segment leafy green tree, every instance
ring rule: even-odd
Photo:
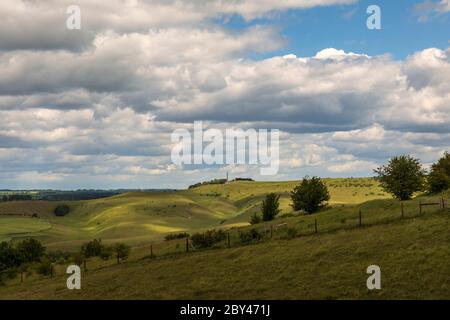
[[[0,272],[5,270],[19,266],[21,262],[19,256],[18,251],[13,247],[11,243],[7,242],[1,242],[0,245]]]
[[[84,244],[81,248],[81,253],[87,258],[93,257],[100,256],[102,252],[104,249],[101,239],[96,239]]]
[[[430,173],[427,178],[428,190],[431,193],[437,193],[441,192],[450,188],[450,154],[447,152],[445,152],[444,156],[438,160],[438,162],[432,165]]]
[[[57,206],[54,210],[54,214],[57,216],[61,217],[67,215],[70,211],[70,207],[67,205],[65,204]]]
[[[270,221],[274,219],[276,215],[278,215],[281,210],[279,208],[279,200],[280,196],[274,193],[269,193],[271,194],[267,194],[261,205],[262,217],[263,221]]]
[[[117,243],[116,245],[115,243],[114,249],[116,256],[118,265],[121,261],[122,261],[127,259],[129,255],[130,251],[130,247],[122,243]]]
[[[415,192],[423,190],[425,174],[425,170],[422,168],[419,160],[408,155],[402,155],[391,159],[387,165],[380,167],[374,171],[377,175],[376,179],[379,181],[384,191],[391,194],[396,198],[400,200],[409,200]]]
[[[296,211],[303,210],[310,214],[314,213],[324,206],[324,203],[330,199],[330,197],[327,186],[320,178],[316,177],[308,178],[310,177],[305,177],[299,185],[295,187],[291,194],[292,206]]]
[[[16,247],[21,263],[37,262],[41,260],[44,255],[46,250],[44,246],[36,239],[31,238],[22,241],[18,243]]]

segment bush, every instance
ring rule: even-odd
[[[409,200],[415,192],[423,190],[425,172],[422,168],[418,159],[408,156],[401,156],[392,158],[387,165],[380,167],[373,171],[378,175],[376,178],[380,183],[384,191],[391,194],[396,198],[400,200]]]
[[[255,213],[251,216],[250,223],[252,225],[257,224],[261,222],[262,220],[262,218],[256,213]]]
[[[280,211],[279,208],[279,200],[280,196],[275,194],[276,193],[271,193],[267,195],[263,201],[261,206],[262,216],[262,220],[265,221],[270,221],[274,219],[276,215],[278,215]]]
[[[429,193],[438,193],[446,190],[450,188],[450,154],[447,152],[445,152],[444,156],[436,163],[432,165],[431,171],[427,179],[428,189]]]
[[[48,253],[49,258],[54,262],[60,262],[62,263],[67,261],[70,260],[71,256],[71,254],[70,252],[58,250],[59,251],[53,251]]]
[[[61,217],[67,215],[70,211],[70,210],[69,206],[65,205],[58,205],[54,210],[54,214],[57,216]]]
[[[44,257],[38,265],[37,264],[36,271],[37,273],[44,276],[48,276],[51,275],[52,271],[52,264],[51,260],[47,257]]]
[[[255,229],[252,229],[246,232],[244,231],[240,233],[240,238],[242,243],[249,243],[254,241],[258,241],[264,236]]]
[[[188,233],[184,232],[180,233],[174,234],[169,234],[164,237],[165,240],[168,241],[172,240],[179,239],[189,238],[191,236]]]
[[[226,233],[221,230],[215,231],[217,230],[209,230],[204,233],[197,233],[191,236],[192,245],[196,248],[207,248],[211,247],[215,244],[226,239]]]
[[[320,178],[316,177],[309,178],[305,177],[302,181],[300,185],[296,186],[291,193],[292,206],[296,211],[303,210],[310,214],[316,212],[324,206],[324,202],[328,201],[330,197],[328,190],[324,182]]]

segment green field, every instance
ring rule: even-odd
[[[23,238],[28,230],[32,236],[37,236],[51,249],[75,250],[84,242],[97,237],[107,242],[124,241],[133,245],[140,245],[163,238],[165,234],[182,231],[193,232],[209,228],[227,228],[247,225],[251,215],[258,211],[262,199],[268,192],[276,192],[282,195],[281,204],[282,214],[291,213],[289,193],[298,182],[232,182],[225,185],[208,185],[185,191],[153,193],[130,193],[97,200],[66,202],[71,208],[71,212],[66,217],[55,217],[53,211],[59,202],[32,201],[0,202],[0,214],[38,214],[40,219],[24,221],[23,232],[17,235],[17,223],[2,223],[3,227],[0,231],[0,238]],[[359,179],[326,179],[330,190],[332,206],[351,205],[374,199],[387,198],[373,179],[363,178]],[[52,228],[42,228],[43,220],[50,224]],[[34,221],[37,226],[32,226]]]
[[[47,231],[51,228],[51,224],[46,220],[42,220],[34,218],[24,217],[0,217],[0,241],[10,241],[13,237],[32,236],[37,237],[43,234],[41,232]]]
[[[450,209],[443,210],[438,206],[428,206],[419,211],[419,202],[438,202],[442,196],[449,199],[450,192],[437,196],[420,196],[404,203],[402,216],[400,202],[383,193],[373,179],[326,179],[331,195],[330,208],[313,215],[303,215],[292,211],[289,205],[289,192],[297,182],[235,182],[224,185],[208,185],[186,191],[155,193],[134,193],[96,200],[70,203],[72,212],[64,217],[55,217],[52,212],[57,203],[41,202],[13,202],[0,204],[0,213],[39,213],[40,218],[4,218],[0,233],[3,237],[20,238],[27,232],[45,242],[49,250],[60,249],[76,250],[85,241],[98,236],[107,242],[122,241],[133,245],[129,259],[119,266],[114,260],[88,259],[88,272],[83,272],[81,291],[66,290],[65,264],[55,265],[55,278],[49,279],[33,273],[26,276],[24,284],[17,278],[8,281],[0,290],[0,298],[5,299],[416,299],[450,299]],[[210,250],[192,250],[186,254],[184,240],[162,241],[165,234],[178,231],[193,232],[212,228],[222,228],[230,234],[231,248],[223,241]],[[248,221],[251,214],[258,211],[261,200],[267,192],[276,192],[282,195],[282,214],[272,222],[249,226]],[[382,291],[369,291],[366,287],[366,268],[371,264],[379,265],[382,271]],[[239,239],[239,233],[254,228],[266,235],[257,243],[243,245]],[[297,230],[297,237],[289,237],[288,228]],[[156,258],[149,259],[151,245]]]

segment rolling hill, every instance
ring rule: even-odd
[[[341,208],[319,214],[313,218],[319,220],[324,229],[317,234],[303,232],[300,236],[288,240],[283,232],[276,232],[272,239],[266,239],[251,245],[240,245],[234,236],[232,248],[221,246],[215,249],[174,254],[157,256],[154,260],[148,258],[148,247],[136,247],[132,252],[129,261],[119,265],[112,261],[93,260],[89,262],[89,270],[82,273],[82,290],[66,290],[65,266],[58,266],[55,278],[29,277],[22,284],[16,279],[0,289],[0,298],[5,299],[450,299],[450,210],[444,211],[432,207],[420,215],[414,209],[420,200],[412,201],[406,206],[407,215],[404,220],[399,218],[397,203],[391,200],[378,200],[363,204],[367,211],[376,210],[384,215],[378,222],[366,220],[361,228],[351,221],[345,221],[349,225],[334,230],[329,228],[333,220],[341,223],[350,212]],[[367,267],[375,264],[381,267],[382,290],[371,291],[366,288]],[[309,217],[287,217],[278,219],[277,223],[283,222],[300,231]],[[178,240],[172,243],[179,245]]]
[[[84,242],[96,238],[102,238],[105,242],[123,241],[133,245],[140,245],[163,238],[165,234],[184,231],[193,232],[210,228],[227,228],[247,225],[251,215],[258,211],[262,199],[269,191],[281,194],[281,204],[282,214],[291,213],[289,193],[298,182],[260,182],[240,181],[219,185],[207,185],[185,191],[163,192],[158,193],[152,192],[129,193],[95,200],[66,202],[28,201],[0,202],[0,240],[15,239],[31,236],[39,238],[51,249],[75,250]],[[325,179],[331,194],[331,206],[352,205],[375,199],[389,198],[373,179],[366,178],[350,179]],[[67,203],[72,210],[66,217],[56,217],[53,213],[54,208],[61,203]],[[10,214],[31,216],[36,213],[40,218],[12,216]]]

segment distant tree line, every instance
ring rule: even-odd
[[[154,191],[163,192],[174,191],[170,189],[148,189],[143,190],[139,189],[128,189],[106,190],[82,189],[80,190],[65,191],[57,190],[32,190],[33,192],[22,191],[6,190],[0,190],[0,201],[26,201],[33,200],[56,201],[66,201],[89,200],[103,198],[134,191],[141,191],[150,192]]]
[[[194,184],[189,186],[189,189],[191,189],[206,185],[214,185],[225,184],[227,181],[227,179],[213,179],[213,180],[201,182]]]
[[[4,202],[11,201],[26,201],[33,200],[33,196],[30,194],[7,194],[9,195],[5,195],[1,196],[1,200]]]
[[[189,234],[185,232],[180,232],[182,233],[170,234],[169,234],[164,237],[166,241],[174,240],[176,239],[180,239],[189,238],[190,236]]]

